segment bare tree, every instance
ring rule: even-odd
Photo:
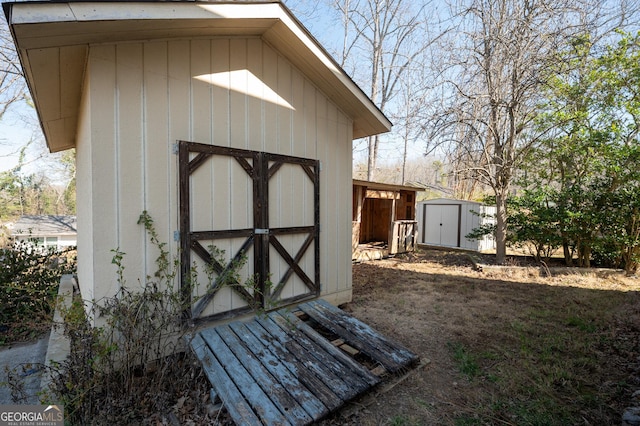
[[[491,188],[496,199],[497,211],[496,241],[498,262],[505,261],[507,228],[506,204],[515,175],[526,154],[549,130],[535,121],[538,116],[537,106],[550,75],[554,70],[559,50],[577,36],[593,29],[596,22],[603,22],[602,8],[596,0],[469,0],[456,3],[452,14],[456,27],[446,49],[449,67],[446,71],[449,101],[448,106],[439,117],[439,128],[443,139],[453,142],[451,152],[465,167],[457,173],[477,180]]]
[[[407,107],[406,100],[418,102],[417,97],[405,97],[405,102],[399,100],[398,105],[393,105],[398,94],[408,87],[416,91],[421,81],[416,80],[410,85],[406,84],[415,70],[420,68],[421,58],[432,42],[427,39],[425,12],[428,2],[415,2],[408,0],[333,0],[333,7],[341,15],[342,31],[342,45],[340,63],[344,68],[352,70],[355,79],[360,81],[361,85],[369,88],[369,97],[387,114],[391,109],[395,118],[400,117],[404,118],[404,110],[414,110],[414,106]],[[368,152],[367,179],[372,180],[374,176],[380,143],[380,137],[376,135],[368,138]]]
[[[26,86],[10,32],[5,21],[0,18],[0,119],[3,117],[9,107],[14,103],[25,98]]]

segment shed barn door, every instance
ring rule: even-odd
[[[196,320],[226,318],[255,311],[269,310],[319,295],[319,164],[317,160],[181,141],[179,146],[181,278],[183,295],[191,301],[190,318]]]

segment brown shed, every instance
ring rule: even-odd
[[[389,184],[358,180],[353,180],[353,194],[352,247],[354,260],[364,260],[382,257],[415,250],[417,239],[416,201],[417,193],[423,189],[417,187]]]

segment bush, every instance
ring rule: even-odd
[[[40,334],[50,328],[54,302],[60,279],[63,274],[75,272],[76,265],[75,258],[75,248],[70,249],[59,252],[51,247],[46,249],[35,245],[35,241],[13,241],[9,246],[0,249],[0,346],[17,341],[27,340]]]
[[[121,289],[114,297],[99,302],[91,301],[89,307],[90,316],[95,320],[105,322],[100,326],[93,326],[86,314],[85,303],[77,296],[70,308],[63,313],[65,334],[70,338],[71,352],[66,361],[53,368],[49,399],[64,404],[66,418],[73,424],[182,424],[187,420],[201,424],[212,424],[208,408],[210,387],[199,362],[186,346],[186,338],[191,330],[183,314],[191,302],[185,300],[176,280],[179,264],[177,259],[172,259],[166,248],[166,244],[159,241],[151,219],[145,212],[138,223],[144,225],[151,241],[160,253],[156,261],[157,272],[145,279],[141,291],[128,291],[123,280],[125,253],[114,249],[113,261],[117,269],[116,273]]]

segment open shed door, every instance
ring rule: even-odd
[[[193,321],[226,318],[254,311],[267,311],[302,300],[316,297],[320,294],[319,234],[319,164],[317,160],[181,141],[179,145],[181,281],[184,296],[191,299],[190,317]]]

